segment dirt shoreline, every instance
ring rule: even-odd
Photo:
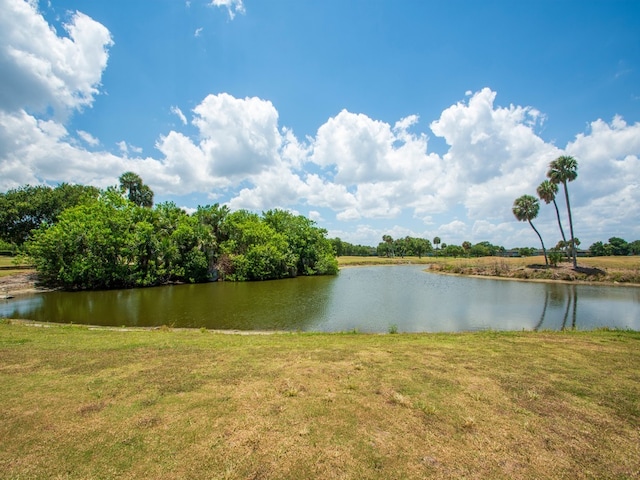
[[[38,280],[37,273],[33,270],[26,271],[6,276],[0,277],[0,299],[5,299],[14,297],[20,295],[39,293],[56,290],[54,289],[38,285]]]

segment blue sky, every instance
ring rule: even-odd
[[[525,193],[534,195],[550,161],[560,155],[574,155],[579,162],[578,179],[569,185],[576,231],[584,246],[616,235],[631,241],[640,237],[640,2],[619,0],[452,1],[134,0],[0,0],[0,191],[28,184],[84,183],[104,187],[115,184],[122,171],[137,171],[156,194],[156,202],[170,200],[187,209],[216,202],[259,211],[279,207],[312,217],[332,235],[354,243],[376,245],[383,235],[439,237],[446,243],[487,241],[508,247],[538,245],[535,233],[511,213],[512,200]],[[553,207],[542,204],[536,224],[549,246],[560,240]]]

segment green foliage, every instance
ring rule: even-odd
[[[149,208],[153,206],[153,199],[154,195],[152,190],[148,186],[144,184],[140,176],[133,172],[124,172],[119,179],[121,192],[127,194],[127,198],[133,203],[138,206],[149,207]]]
[[[487,241],[483,241],[474,245],[470,248],[469,253],[472,257],[495,256],[502,254],[507,250],[502,246],[498,246],[494,245]]]
[[[0,238],[0,255],[13,255],[16,253],[17,249],[16,245],[15,245],[4,240]]]
[[[531,221],[536,218],[539,212],[540,205],[538,199],[530,195],[523,195],[516,199],[513,204],[512,211],[517,220],[522,221],[527,221],[531,227],[536,233],[540,240],[546,263],[548,264],[548,260],[545,246],[540,234]]]
[[[430,254],[433,250],[432,244],[429,240],[421,238],[407,236],[407,237],[395,239],[388,235],[383,235],[383,241],[378,246],[376,250],[378,256],[385,256],[389,257],[396,256],[416,256],[421,258],[424,255]]]
[[[110,187],[95,198],[78,194],[94,192],[67,186],[61,189],[69,200],[79,204],[54,215],[50,213],[52,203],[44,197],[49,190],[44,187],[26,187],[18,192],[23,204],[28,204],[31,192],[49,209],[44,221],[39,218],[21,229],[34,232],[25,246],[44,282],[72,289],[92,289],[156,285],[168,282],[202,282],[220,277],[232,280],[267,280],[300,275],[337,274],[338,266],[333,244],[326,238],[326,231],[317,227],[312,220],[280,210],[271,210],[260,216],[245,210],[231,213],[227,207],[218,205],[201,207],[191,216],[171,202],[161,203],[154,208],[145,200],[142,180],[135,174],[128,172],[121,177],[121,188]],[[15,206],[15,200],[4,195],[0,200]],[[12,246],[5,240],[1,246]],[[122,195],[128,190],[128,199]]]
[[[562,260],[564,256],[563,252],[555,249],[554,249],[549,252],[548,257],[549,262],[551,266],[556,267]]]
[[[99,190],[94,187],[89,187],[64,183],[54,188],[43,186],[32,186],[28,185],[15,189],[0,194],[0,240],[20,247],[30,236],[32,231],[44,224],[51,224],[55,222],[62,211],[70,207],[85,203],[98,197]]]
[[[344,241],[339,238],[335,238],[330,240],[334,250],[335,255],[340,256],[372,256],[377,255],[376,248],[370,246],[358,245],[354,245],[348,242]]]
[[[270,210],[263,213],[264,222],[284,237],[288,246],[286,260],[288,268],[293,268],[292,273],[305,275],[324,274],[334,274],[339,271],[332,244],[326,237],[326,230],[317,227],[313,221],[301,215],[295,215],[283,210]]]
[[[448,245],[441,250],[441,254],[448,257],[460,257],[464,256],[465,252],[463,248],[461,246],[453,245]]]
[[[640,254],[640,240],[636,240],[628,244],[624,239],[617,237],[611,237],[606,244],[600,241],[596,242],[589,247],[589,252],[591,256],[615,256],[636,255]]]
[[[49,283],[69,288],[88,289],[154,285],[165,279],[167,260],[161,256],[160,242],[153,225],[155,219],[151,216],[142,215],[136,206],[128,202],[123,205],[113,204],[112,197],[106,196],[91,203],[66,210],[55,225],[40,228],[28,244],[28,250],[42,278]]]
[[[531,256],[535,255],[537,250],[535,248],[531,247],[522,247],[517,249],[518,252],[520,256],[525,257]]]
[[[119,286],[123,284],[129,270],[128,259],[124,254],[126,247],[130,240],[131,217],[129,211],[115,208],[103,201],[97,201],[71,208],[62,213],[57,223],[49,227],[44,226],[39,229],[28,244],[28,250],[42,278],[47,282],[75,288],[106,288]]]

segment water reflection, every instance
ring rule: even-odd
[[[547,312],[550,301],[557,306],[564,305],[564,313],[560,330],[566,330],[569,317],[571,311],[571,329],[576,330],[577,320],[578,290],[575,285],[564,285],[550,284],[545,290],[543,309],[538,322],[532,330],[537,331],[545,327],[544,323],[547,315]]]
[[[566,284],[525,283],[427,274],[422,266],[345,268],[337,277],[307,277],[278,281],[247,283],[220,283],[95,292],[54,292],[18,298],[0,303],[0,317],[103,325],[201,327],[213,329],[331,331],[388,332],[392,326],[403,332],[465,331],[486,329],[505,330],[535,330],[590,329],[602,327],[640,329],[640,289]]]

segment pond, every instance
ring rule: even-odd
[[[133,326],[144,327],[163,326],[242,330],[270,330],[334,332],[356,330],[362,332],[451,332],[485,330],[526,330],[575,328],[585,330],[603,327],[640,330],[640,288],[521,282],[438,275],[425,272],[423,265],[345,268],[336,277],[302,277],[285,280],[241,283],[221,282],[205,284],[168,286],[152,288],[86,292],[53,292],[30,295],[0,302],[0,317],[29,319],[41,321],[109,326]]]

